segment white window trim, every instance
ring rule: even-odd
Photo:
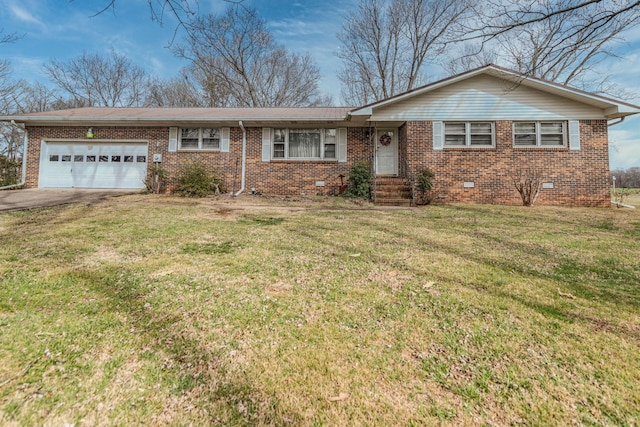
[[[484,121],[480,120],[476,121],[458,121],[452,120],[443,122],[442,131],[442,144],[445,149],[466,148],[475,148],[482,149],[495,148],[495,122],[491,121]],[[491,145],[471,145],[471,123],[489,123],[491,126]],[[465,145],[446,145],[446,139],[447,134],[446,131],[446,124],[453,124],[456,123],[465,123]]]
[[[218,127],[179,127],[178,130],[178,150],[183,151],[221,151],[222,141],[222,133],[223,129]],[[203,129],[217,129],[219,134],[218,144],[218,148],[203,148]],[[198,129],[198,147],[182,147],[182,129]]]
[[[556,121],[550,120],[545,120],[541,121],[514,121],[512,125],[512,143],[514,148],[567,148],[567,125],[565,121],[557,120]],[[562,141],[563,141],[561,145],[542,145],[542,139],[541,124],[548,124],[550,123],[560,123],[562,126]],[[535,131],[536,141],[535,145],[517,145],[515,140],[516,132],[516,123],[535,123]]]
[[[339,146],[339,128],[271,128],[271,160],[278,161],[288,160],[295,161],[318,161],[322,160],[331,161],[338,161],[339,153],[338,154]],[[301,129],[320,129],[320,157],[289,157],[289,130],[299,130]],[[335,157],[325,158],[325,130],[329,129],[333,129],[336,133],[336,141],[330,144],[335,145]],[[282,142],[275,142],[275,130],[284,130],[285,135],[284,148],[284,157],[275,157],[275,144],[282,144]]]

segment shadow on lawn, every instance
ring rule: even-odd
[[[192,336],[181,327],[185,321],[185,316],[161,311],[157,308],[150,309],[147,303],[145,287],[146,283],[134,271],[112,268],[104,268],[97,270],[85,270],[76,272],[77,278],[93,290],[105,296],[108,303],[108,310],[126,315],[127,321],[146,341],[139,345],[157,350],[159,354],[167,355],[171,360],[167,370],[173,386],[170,390],[171,394],[181,394],[197,387],[203,388],[197,395],[197,401],[189,401],[188,403],[205,410],[211,424],[260,424],[265,425],[282,424],[288,421],[301,422],[303,418],[296,414],[282,413],[278,408],[276,397],[267,395],[252,384],[251,379],[228,366],[221,356],[211,349],[197,337]]]
[[[384,218],[372,217],[360,220],[360,224],[364,222],[367,232],[375,231],[383,236],[377,249],[371,253],[363,253],[359,259],[410,271],[417,277],[424,276],[425,270],[412,265],[406,261],[397,259],[393,251],[385,251],[385,242],[393,242],[392,247],[399,242],[408,242],[431,252],[438,252],[510,274],[516,273],[523,278],[541,279],[556,282],[563,292],[589,300],[598,300],[615,305],[621,309],[636,312],[640,307],[640,289],[636,286],[640,281],[640,272],[621,266],[612,258],[602,258],[588,263],[581,260],[578,255],[557,253],[554,249],[534,242],[517,241],[504,234],[490,233],[479,228],[466,226],[456,231],[463,233],[473,233],[473,238],[482,241],[480,247],[499,248],[504,255],[495,259],[474,248],[467,249],[462,245],[457,244],[454,234],[445,243],[435,242],[421,235],[419,228],[408,227],[411,232],[404,231]],[[640,341],[640,331],[621,325],[617,325],[601,319],[594,319],[576,312],[566,300],[559,298],[556,304],[547,304],[503,291],[499,287],[479,281],[468,281],[460,284],[501,297],[511,299],[547,317],[567,322],[579,321],[589,323],[597,330],[606,330],[616,334],[624,334]],[[349,241],[336,241],[303,228],[296,230],[300,236],[305,236],[324,246],[324,251],[350,253],[354,250]],[[439,280],[445,283],[452,281],[452,276],[433,269],[430,273],[432,280]],[[531,259],[530,263],[520,263],[517,259]],[[519,220],[504,214],[512,221]]]

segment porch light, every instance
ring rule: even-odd
[[[86,137],[90,139],[94,138],[94,134],[91,127],[87,130]]]

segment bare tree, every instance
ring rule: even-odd
[[[230,6],[222,16],[210,15],[194,19],[189,25],[191,30],[187,35],[185,44],[175,49],[178,55],[191,61],[194,74],[199,80],[204,91],[208,94],[211,106],[253,107],[288,106],[314,106],[324,101],[318,88],[320,76],[319,70],[309,55],[297,55],[276,44],[263,19],[259,17],[254,9],[244,7]]]
[[[342,94],[346,101],[355,104],[365,104],[374,100],[382,99],[413,88],[425,78],[425,64],[435,62],[435,59],[456,36],[459,25],[466,17],[470,5],[464,0],[392,0],[387,3],[377,0],[361,0],[357,9],[350,12],[338,36],[342,46],[337,56],[343,60],[343,68],[339,75],[342,85]]]
[[[46,86],[39,82],[30,83],[25,80],[19,80],[17,84],[15,96],[15,113],[24,113],[48,111],[56,109],[55,107],[60,103],[60,98],[56,90]]]
[[[443,63],[444,69],[451,75],[458,74],[493,63],[497,63],[497,53],[488,46],[482,46],[476,43],[465,42],[447,55],[449,59]]]
[[[148,77],[145,71],[126,57],[113,52],[106,56],[98,54],[89,54],[85,52],[78,57],[67,61],[61,61],[53,60],[44,66],[45,72],[59,88],[64,93],[69,95],[72,103],[82,106],[102,106],[111,107],[118,106],[127,107],[143,105],[144,94],[148,84]]]
[[[0,113],[13,113],[14,99],[16,88],[16,83],[12,79],[12,70],[10,64],[7,60],[0,60]]]
[[[146,96],[145,106],[154,107],[206,107],[210,106],[207,100],[206,95],[199,90],[197,81],[194,81],[187,73],[185,69],[180,76],[167,80],[155,79],[150,82]]]
[[[640,167],[632,167],[625,170],[624,169],[612,170],[611,173],[611,177],[616,177],[616,186],[619,188],[640,188]]]
[[[616,57],[612,47],[622,41],[622,32],[640,24],[640,0],[543,0],[534,2],[527,0],[511,0],[507,1],[490,1],[479,3],[475,10],[476,19],[467,24],[467,35],[461,39],[465,41],[478,40],[480,44],[475,53],[466,52],[465,57],[472,58],[482,54],[488,47],[496,56],[496,62],[519,71],[524,74],[601,93],[613,93],[617,96],[628,97],[596,72],[596,65],[607,58]]]
[[[515,176],[512,177],[513,182],[516,189],[520,195],[524,206],[533,206],[535,203],[539,195],[543,180],[539,172],[533,169],[526,169],[522,170],[518,170]]]
[[[7,43],[12,43],[22,38],[24,36],[23,35],[16,33],[6,33],[5,34],[4,29],[0,29],[0,44]]]
[[[547,19],[522,27],[515,33],[499,37],[500,44],[508,54],[509,65],[521,72],[558,83],[575,85],[584,80],[596,64],[608,57],[616,55],[607,48],[618,40],[623,31],[640,23],[640,13],[622,13],[611,17],[611,19],[596,26],[586,25],[593,20],[593,16],[600,14],[599,5],[594,5],[560,14],[552,15],[553,9],[571,4],[570,0],[547,0],[540,3],[542,12],[549,15]],[[591,17],[585,16],[585,13],[591,13]]]

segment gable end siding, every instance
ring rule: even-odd
[[[375,121],[395,120],[393,121],[448,120],[539,120],[604,119],[604,112],[600,109],[558,96],[523,86],[518,86],[500,79],[488,76],[479,76],[375,110],[370,120]]]

